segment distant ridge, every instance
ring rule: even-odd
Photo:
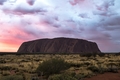
[[[35,52],[44,53],[101,53],[101,52],[98,47],[96,43],[95,42],[91,42],[83,39],[67,38],[63,37],[59,37],[57,38],[49,39],[47,38],[39,39],[26,42],[23,42],[19,48],[17,52],[21,52],[28,53],[26,52],[31,53],[37,53]]]

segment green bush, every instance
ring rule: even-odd
[[[68,69],[70,67],[69,63],[66,62],[62,59],[52,58],[54,59],[48,59],[50,60],[42,61],[44,62],[40,64],[37,69],[36,72],[40,73],[40,72],[44,74],[42,75],[48,76],[52,74],[57,74],[64,70]]]
[[[58,75],[54,75],[49,77],[48,80],[77,80],[77,79],[69,75],[64,74],[60,74]]]
[[[7,76],[3,76],[0,80],[23,80],[23,77],[20,75],[11,75]]]
[[[0,63],[6,63],[6,61],[4,60],[0,60]]]
[[[109,63],[108,66],[108,72],[118,73],[118,66],[114,63]]]
[[[10,75],[10,72],[8,71],[3,71],[2,74],[4,76],[6,76]]]
[[[104,72],[108,72],[107,71],[104,67],[100,66],[97,67],[92,65],[93,66],[88,67],[88,70],[91,70],[92,72],[99,73],[103,74]]]
[[[78,68],[84,65],[83,63],[70,63],[70,66],[73,67],[78,67]]]
[[[84,78],[88,76],[89,75],[87,75],[83,73],[79,74],[76,74],[75,77],[77,80],[83,79]]]
[[[0,70],[9,70],[13,68],[10,66],[0,66]]]
[[[89,66],[88,69],[89,70],[93,71],[94,72],[99,72],[99,71],[98,67],[91,65],[93,66]]]

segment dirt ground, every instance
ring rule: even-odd
[[[108,72],[103,74],[99,74],[96,76],[92,76],[94,77],[83,79],[86,80],[120,80],[120,71],[119,69],[119,73],[112,73]]]

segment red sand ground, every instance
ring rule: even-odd
[[[86,80],[120,80],[120,71],[119,69],[119,73],[112,73],[108,72],[103,74],[99,74],[96,76],[92,76],[94,77],[83,79]]]

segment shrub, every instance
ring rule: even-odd
[[[88,66],[92,63],[89,62],[84,62],[84,65]]]
[[[4,60],[0,60],[0,63],[6,63],[6,61]]]
[[[0,66],[0,70],[9,70],[13,68],[10,66]]]
[[[23,77],[20,75],[11,75],[7,76],[3,76],[0,80],[23,80]]]
[[[83,73],[79,73],[81,74],[76,74],[75,77],[77,80],[80,80],[86,77],[87,77],[87,75]]]
[[[73,67],[78,67],[78,68],[84,65],[83,63],[70,63],[70,66]]]
[[[48,76],[52,74],[57,74],[64,70],[68,69],[70,66],[68,65],[70,64],[66,62],[62,59],[52,58],[54,59],[51,59],[47,60],[42,62],[44,63],[41,63],[38,67],[36,71],[36,72],[40,73],[38,72],[42,72],[44,76],[45,75]]]
[[[102,73],[107,72],[107,69],[100,65],[98,67],[93,65],[89,67],[88,68],[88,69],[96,73],[99,73],[104,74]]]
[[[3,71],[2,74],[4,76],[6,76],[10,75],[10,72],[8,71]]]
[[[94,72],[99,72],[99,71],[98,67],[94,66],[90,66],[89,68],[88,66],[88,70],[90,70]]]
[[[110,63],[108,64],[108,68],[109,70],[108,69],[109,72],[118,73],[118,68],[115,63]]]
[[[77,80],[77,79],[69,75],[65,74],[61,74],[57,75],[54,75],[49,77],[48,80]]]

